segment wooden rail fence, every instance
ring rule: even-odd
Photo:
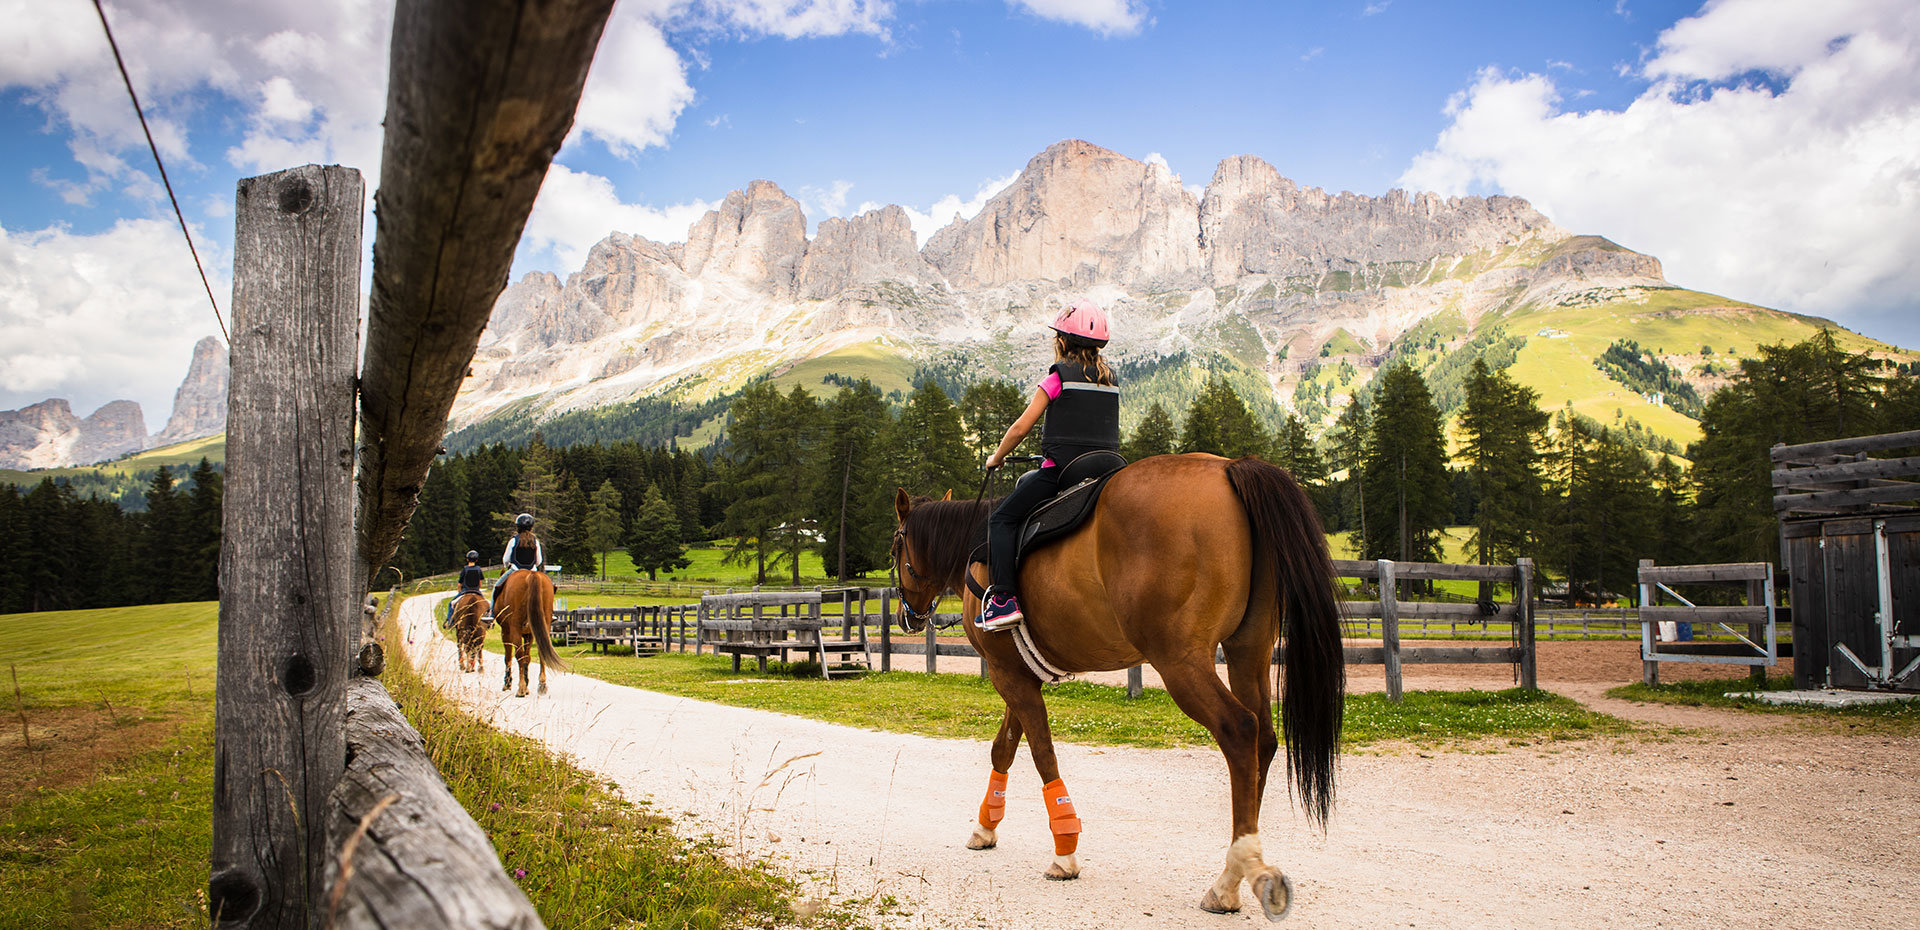
[[[935,673],[939,656],[980,658],[969,643],[940,642],[938,627],[960,623],[960,614],[942,613],[914,642],[895,638],[892,619],[898,596],[894,589],[837,588],[808,592],[753,592],[705,597],[691,617],[686,606],[637,606],[629,608],[581,608],[565,612],[556,622],[556,636],[570,642],[588,642],[610,646],[657,642],[660,648],[732,654],[736,671],[742,654],[756,656],[763,671],[770,655],[785,660],[792,651],[811,651],[820,659],[824,676],[832,674],[827,654],[860,655],[863,666],[891,672],[894,655],[923,655],[927,673]],[[1347,663],[1384,665],[1390,699],[1401,698],[1403,664],[1503,663],[1515,665],[1522,688],[1537,688],[1531,559],[1511,565],[1492,566],[1346,561],[1335,562],[1339,575],[1371,582],[1379,593],[1375,600],[1342,602],[1346,619],[1382,629],[1382,646],[1347,646]],[[1509,646],[1400,647],[1401,620],[1508,626]],[[1396,581],[1429,580],[1492,581],[1510,586],[1512,600],[1499,604],[1418,602],[1399,599]],[[1129,668],[1129,695],[1139,697],[1143,686],[1140,667]],[[838,616],[839,640],[828,640],[822,632],[833,627]],[[823,610],[828,605],[839,606],[838,615]],[[1276,662],[1284,655],[1284,645],[1276,653]]]

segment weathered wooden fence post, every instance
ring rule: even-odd
[[[219,926],[305,928],[326,859],[325,803],[345,767],[345,688],[359,634],[362,585],[353,565],[354,401],[365,187],[358,170],[307,166],[240,181],[236,199],[233,312],[219,619],[210,908]]]
[[[1534,579],[1534,561],[1530,558],[1520,558],[1516,564],[1517,575],[1514,587],[1515,618],[1513,622],[1518,625],[1518,637],[1521,650],[1520,663],[1520,687],[1530,690],[1537,690],[1537,648],[1535,624],[1533,587]]]
[[[1386,691],[1389,700],[1397,702],[1402,698],[1402,678],[1398,618],[1398,605],[1395,575],[1395,562],[1383,559],[1378,561],[1382,632],[1383,662],[1385,667]]]
[[[1652,642],[1658,635],[1654,624],[1647,622],[1644,618],[1648,608],[1653,602],[1654,585],[1641,580],[1639,584],[1639,607],[1643,617],[1641,624],[1641,632],[1643,663],[1643,683],[1649,687],[1657,686],[1659,682],[1659,663],[1651,658],[1653,650]],[[1646,570],[1655,563],[1650,559],[1642,559],[1637,562],[1640,571],[1644,576]]]

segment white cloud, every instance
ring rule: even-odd
[[[1816,6],[1772,0],[1722,0],[1666,30],[1642,72],[1650,87],[1623,110],[1568,111],[1551,76],[1487,70],[1447,104],[1452,123],[1401,177],[1403,185],[1453,194],[1491,188],[1528,198],[1564,228],[1603,234],[1660,257],[1674,282],[1787,309],[1830,315],[1857,328],[1896,327],[1903,342],[1920,335],[1914,316],[1920,281],[1920,141],[1920,7],[1903,0],[1875,3],[1841,0]],[[1772,75],[1771,83],[1745,79],[1758,70]]]
[[[1016,171],[1001,178],[984,180],[971,198],[963,201],[958,194],[949,194],[935,202],[928,210],[922,211],[910,206],[903,206],[919,245],[923,247],[932,235],[957,217],[964,220],[970,219],[979,213],[990,199],[1015,181],[1021,172]],[[857,208],[860,213],[879,208],[882,204],[867,202]]]
[[[1146,5],[1138,0],[1009,0],[1009,4],[1041,18],[1086,27],[1103,36],[1126,35],[1137,33],[1149,21]]]
[[[845,180],[835,180],[826,189],[810,185],[800,187],[794,196],[801,205],[808,218],[810,227],[817,227],[818,221],[828,216],[845,217],[848,195],[854,184]]]
[[[705,15],[712,23],[750,34],[774,35],[789,39],[834,36],[852,33],[873,35],[883,39],[891,38],[885,23],[893,16],[893,4],[884,0],[704,0],[687,13],[694,17]]]
[[[613,230],[638,235],[660,242],[684,241],[689,225],[716,206],[702,200],[660,208],[622,201],[608,178],[555,164],[547,174],[520,243],[521,252],[551,255],[555,262],[550,266],[563,276],[582,267],[592,246]]]
[[[377,179],[390,7],[359,0],[310,0],[297,4],[263,4],[237,0],[157,0],[137,5],[109,4],[107,13],[160,151],[173,168],[197,165],[183,118],[205,108],[209,92],[236,106],[244,138],[225,154],[232,166],[256,173],[308,161],[352,164]],[[0,2],[0,17],[10,24],[0,42],[0,90],[24,89],[26,98],[69,134],[69,146],[89,177],[72,187],[89,193],[117,185],[135,196],[157,198],[163,191],[146,177],[151,171],[140,129],[97,19],[85,3]]]
[[[630,157],[648,146],[664,145],[682,110],[693,101],[694,93],[687,80],[685,63],[668,43],[660,27],[646,17],[644,8],[617,6],[607,26],[586,83],[576,117],[574,133],[593,136],[618,155]]]
[[[1363,17],[1370,17],[1384,12],[1390,7],[1392,0],[1378,0],[1377,2],[1368,3],[1364,8],[1362,13]]]
[[[217,330],[204,290],[173,220],[128,219],[97,235],[75,235],[59,227],[24,233],[0,229],[0,331],[8,335],[0,344],[0,408],[15,408],[54,396],[68,398],[82,417],[111,399],[129,398],[141,403],[150,431],[163,427],[195,341]],[[202,259],[223,267],[226,257],[200,237]],[[215,294],[229,294],[232,288],[210,269]]]
[[[1325,51],[1324,47],[1316,46],[1311,48],[1306,52],[1299,56],[1300,62],[1309,62],[1321,56]]]

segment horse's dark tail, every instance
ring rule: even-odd
[[[542,666],[559,671],[569,671],[568,667],[553,648],[550,632],[554,594],[552,583],[543,573],[529,579],[526,603],[529,613],[529,621],[539,650]]]
[[[1324,829],[1335,799],[1335,772],[1343,719],[1345,675],[1340,606],[1334,590],[1334,568],[1318,513],[1299,483],[1283,469],[1254,457],[1230,461],[1225,472],[1254,529],[1256,555],[1272,558],[1283,611],[1284,671],[1281,717],[1289,770],[1303,808],[1312,823]]]

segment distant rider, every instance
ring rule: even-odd
[[[459,576],[459,586],[453,597],[449,599],[443,627],[451,627],[455,604],[462,598],[468,594],[480,594],[484,586],[484,572],[477,564],[479,556],[477,551],[469,550],[464,557],[466,563]]]
[[[509,539],[502,558],[504,572],[496,581],[493,591],[493,601],[497,603],[501,588],[509,576],[517,570],[540,570],[545,563],[541,543],[533,530],[534,518],[530,513],[522,513],[515,519],[516,534]]]
[[[1025,475],[989,518],[990,581],[977,624],[982,631],[996,631],[1014,626],[1025,618],[1018,600],[1015,564],[1018,533],[1029,513],[1058,492],[1061,470],[1081,453],[1119,449],[1118,388],[1113,373],[1099,352],[1109,341],[1109,323],[1104,311],[1085,298],[1071,302],[1053,321],[1055,362],[1038,386],[1028,407],[1006,432],[1000,444],[985,464],[988,469],[997,468],[1045,415],[1041,447],[1044,457],[1040,470]]]

